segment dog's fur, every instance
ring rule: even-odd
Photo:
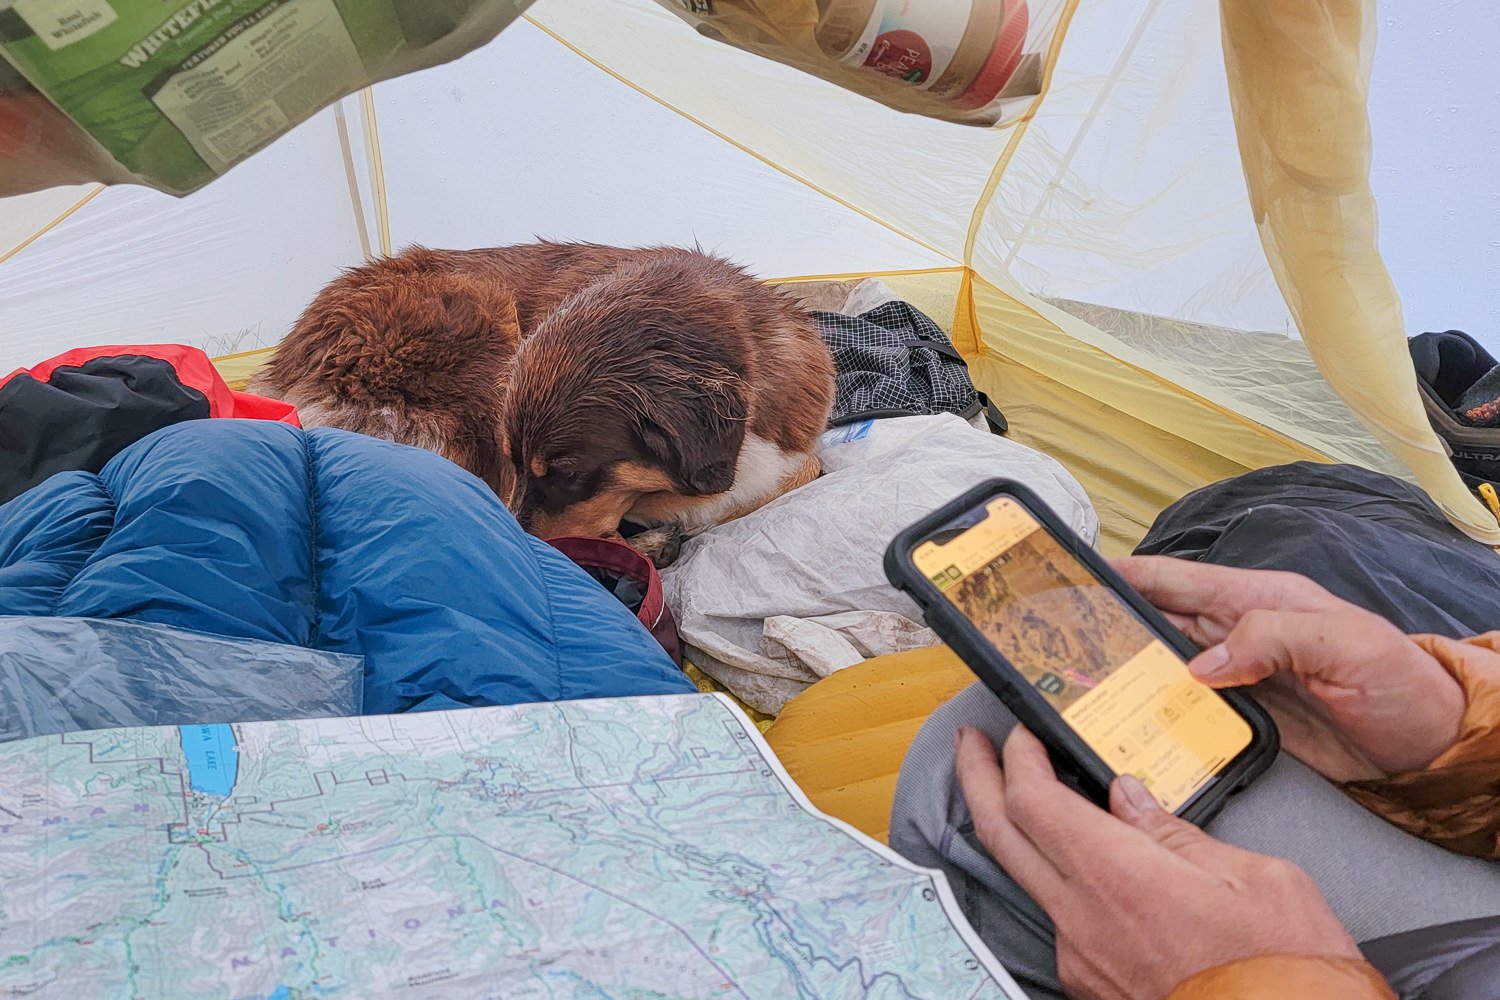
[[[340,427],[435,450],[484,479],[535,535],[614,536],[625,518],[659,527],[632,541],[663,564],[672,560],[679,540],[758,507],[818,474],[812,446],[827,420],[833,397],[833,362],[810,317],[785,296],[728,263],[695,250],[540,243],[491,250],[451,251],[416,248],[347,272],[317,295],[252,388],[296,404],[305,425]]]

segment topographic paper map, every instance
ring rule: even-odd
[[[1022,995],[964,922],[944,882],[812,809],[739,710],[714,695],[588,701],[363,718],[93,731],[0,744],[0,997],[139,998],[702,998],[1004,998]]]

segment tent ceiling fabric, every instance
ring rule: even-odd
[[[482,246],[524,241],[537,236],[629,245],[702,242],[705,249],[725,254],[769,276],[923,267],[948,261],[886,227],[858,215],[611,77],[532,24],[518,22],[487,48],[456,62],[376,88],[395,242],[451,246]],[[667,24],[694,45],[716,50],[668,15]]]
[[[990,294],[973,346],[1085,395],[1129,385],[1182,386],[1186,395],[1284,444],[1383,466],[1387,457],[1323,385],[1282,393],[1278,373],[1255,370],[1275,350],[1225,348],[1225,378],[1201,350],[1189,365],[1173,345],[1196,332],[1297,335],[1254,223],[1231,110],[1218,17],[1211,6],[1180,0],[1030,0],[1066,13],[1069,27],[1052,66],[1050,89],[1025,122],[987,131],[904,115],[777,64],[704,38],[651,0],[542,0],[491,44],[450,64],[376,85],[369,102],[343,101],[344,134],[331,108],[186,201],[134,188],[110,188],[57,222],[88,190],[48,191],[0,204],[0,283],[0,370],[87,343],[174,340],[225,353],[274,343],[317,289],[389,233],[391,245],[488,246],[543,237],[628,244],[701,242],[769,277],[967,266]],[[1430,456],[1439,445],[1429,429],[1407,425],[1380,440],[1415,468],[1421,481],[1471,534],[1500,537]],[[1382,370],[1380,398],[1358,397],[1362,416],[1416,400],[1400,335],[1384,334],[1380,351],[1361,360]],[[1143,390],[1109,402],[1123,416],[1197,441],[1187,411],[1158,412],[1161,390]],[[1339,346],[1309,345],[1326,368],[1367,344],[1356,336]],[[1305,0],[1370,19],[1375,0]]]
[[[1408,329],[1413,332],[1461,327],[1500,354],[1500,217],[1500,189],[1494,184],[1500,165],[1500,5],[1450,1],[1440,4],[1413,4],[1406,0],[1378,0],[1379,37],[1371,82],[1370,112],[1375,143],[1371,179],[1380,205],[1381,251],[1400,288]]]
[[[819,189],[880,220],[953,261],[961,261],[970,219],[991,168],[1005,147],[1010,129],[990,130],[962,127],[902,114],[767,60],[700,38],[672,14],[653,4],[624,0],[544,0],[530,8],[528,18],[565,40],[584,55],[666,104]]]
[[[325,111],[243,166],[187,200],[136,187],[109,187],[0,266],[0,328],[6,331],[0,350],[0,370],[35,363],[70,347],[115,343],[186,342],[220,354],[276,340],[314,291],[341,267],[359,261],[360,254],[341,156],[329,113]],[[28,206],[53,196],[50,191],[11,200]]]
[[[1163,374],[1213,405],[1225,406],[1343,460],[1397,452],[1466,532],[1500,542],[1500,531],[1448,467],[1429,460],[1441,446],[1429,427],[1403,424],[1403,436],[1389,434],[1378,412],[1409,412],[1417,399],[1403,345],[1389,343],[1373,361],[1387,373],[1380,398],[1361,397],[1359,412],[1381,443],[1356,427],[1333,394],[1320,391],[1321,406],[1297,408],[1284,394],[1271,411],[1255,378],[1213,384],[1179,367],[1172,347],[1186,323],[1296,336],[1296,327],[1268,263],[1250,207],[1228,94],[1219,19],[1212,7],[1154,0],[1082,0],[1074,12],[1045,97],[1029,122],[985,133],[904,117],[740,52],[713,52],[682,36],[661,10],[623,0],[539,3],[528,16],[592,61],[683,114],[855,209],[960,262],[1045,315],[1035,292],[1169,320],[1154,357],[1150,336],[1131,344],[1053,311],[1059,327],[1104,351]],[[1337,373],[1358,352],[1352,344],[1312,352],[1319,365]],[[1338,12],[1373,24],[1374,0],[1329,0]],[[1066,360],[1037,357],[1038,372],[1067,381]],[[1006,329],[985,328],[986,346],[1006,353]],[[1316,115],[1318,90],[1301,96]],[[1260,55],[1272,66],[1285,55],[1266,51]],[[1001,170],[992,198],[984,182]]]
[[[374,92],[393,245],[486,246],[547,237],[626,244],[699,242],[768,276],[922,268],[945,259],[840,205],[613,79],[532,25],[519,21],[489,46],[458,61],[379,85]],[[342,268],[361,262],[362,251],[333,112],[330,108],[200,192],[181,200],[143,188],[112,187],[0,266],[0,369],[10,370],[74,346],[114,342],[183,341],[223,354],[274,344],[320,287]],[[18,244],[78,200],[77,188],[6,199],[0,214]],[[372,241],[378,215],[358,101],[344,102],[359,195]]]
[[[1213,5],[1141,0],[1126,4],[1085,1],[1074,19],[1046,100],[1030,125],[985,216],[973,266],[987,276],[1002,274],[1030,292],[1217,326],[1295,335],[1296,329],[1270,273],[1251,217],[1227,94],[1218,15]]]
[[[6,260],[18,254],[43,233],[69,215],[99,189],[96,185],[74,185],[50,189],[27,197],[0,200],[0,261]]]

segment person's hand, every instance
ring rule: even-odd
[[[1218,842],[1190,824],[1164,812],[1137,778],[1120,777],[1111,789],[1112,817],[1057,780],[1041,742],[1019,725],[1005,742],[1003,772],[987,737],[971,729],[960,730],[956,743],[956,770],[979,840],[1006,872],[1050,915],[1056,928],[1058,975],[1068,996],[1080,1000],[1160,1000],[1193,974],[1239,959],[1277,954],[1360,958],[1357,948],[1310,878],[1290,862],[1257,855]]]
[[[1456,741],[1466,702],[1461,687],[1435,660],[1387,620],[1338,598],[1304,577],[1289,573],[1235,569],[1164,557],[1134,557],[1115,561],[1119,574],[1205,650],[1188,664],[1193,676],[1216,688],[1257,684],[1255,696],[1275,717],[1285,749],[1333,781],[1378,778],[1423,768]]]

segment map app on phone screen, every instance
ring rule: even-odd
[[[1253,742],[1251,726],[1210,688],[1191,677],[1182,658],[1147,626],[1121,598],[1069,553],[1024,507],[1009,497],[997,497],[959,528],[942,530],[916,546],[911,559],[947,600],[979,629],[999,652],[1115,773],[1138,776],[1166,810],[1176,812]]]

